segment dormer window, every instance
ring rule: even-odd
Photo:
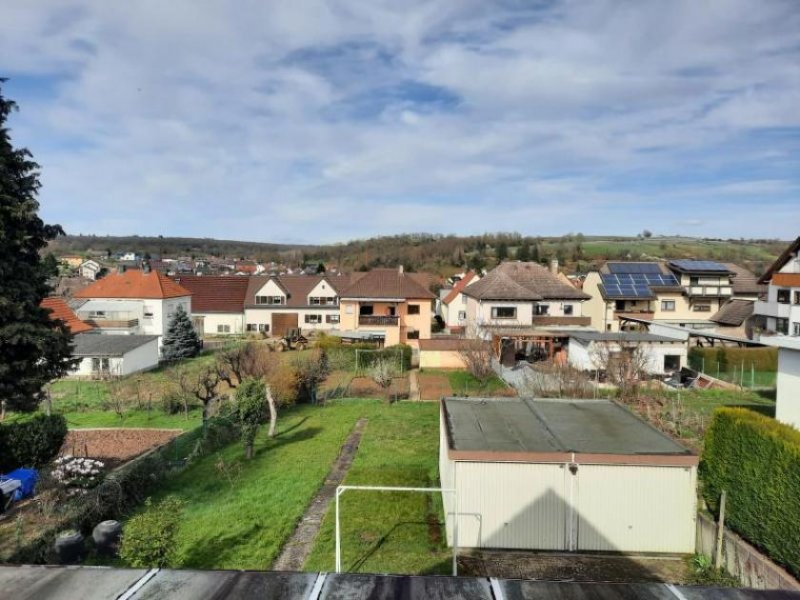
[[[256,296],[256,305],[277,305],[284,304],[284,296]]]

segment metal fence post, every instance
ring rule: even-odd
[[[335,495],[335,535],[336,539],[335,548],[335,562],[336,560],[335,569],[336,573],[341,573],[341,553],[340,530],[340,503],[339,499],[341,492],[341,488],[337,487]]]

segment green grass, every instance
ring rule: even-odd
[[[190,410],[187,416],[182,414],[168,415],[159,408],[151,411],[141,410],[134,410],[126,412],[122,418],[112,411],[85,411],[63,413],[67,421],[68,428],[73,429],[109,427],[132,428],[154,428],[190,430],[201,425],[202,419],[202,412],[198,409]]]
[[[449,572],[451,555],[444,543],[444,529],[440,494],[357,491],[346,491],[341,498],[342,568],[349,572],[395,573],[416,574]],[[354,462],[345,480],[346,484],[428,487],[438,487],[438,403],[400,403],[390,406],[383,405],[372,413]],[[332,503],[305,569],[331,571],[335,568],[334,507]]]
[[[454,394],[459,395],[474,395],[480,388],[480,383],[473,375],[466,371],[458,370],[447,371],[449,382]],[[490,394],[499,390],[504,390],[508,387],[498,376],[493,376],[487,382],[482,391],[485,394]]]
[[[168,480],[153,502],[168,494],[177,494],[188,502],[179,532],[178,566],[191,568],[268,569],[303,514],[311,499],[323,482],[344,441],[360,416],[370,418],[357,461],[382,459],[391,469],[378,468],[379,473],[393,481],[416,481],[430,483],[430,476],[435,478],[438,434],[438,414],[436,406],[405,403],[390,405],[374,400],[346,400],[331,403],[323,407],[301,406],[283,412],[279,418],[278,437],[268,440],[265,427],[258,435],[254,460],[245,461],[243,447],[238,442],[193,463],[186,470]],[[426,514],[414,505],[405,512],[410,519],[423,520]],[[233,477],[230,483],[216,466],[222,460]],[[373,517],[385,523],[387,515],[379,512]],[[408,549],[409,559],[418,553],[415,547]],[[375,457],[371,456],[375,448],[380,448]]]
[[[727,390],[684,390],[678,393],[685,410],[696,413],[702,416],[710,416],[715,409],[724,406],[735,406],[748,408],[769,416],[774,416],[775,402],[773,398],[748,390],[741,391]],[[670,397],[677,398],[678,392],[673,392]]]

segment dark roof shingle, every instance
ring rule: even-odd
[[[374,269],[356,277],[354,281],[341,292],[341,298],[372,298],[379,299],[383,298],[422,299],[435,299],[434,294],[424,287],[419,281],[419,274],[412,274],[404,273],[397,269]]]
[[[754,307],[754,301],[739,299],[730,299],[722,305],[718,311],[714,315],[710,317],[711,321],[722,325],[733,326],[737,327],[742,325],[746,319],[753,315]]]

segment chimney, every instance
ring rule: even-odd
[[[404,268],[402,264],[398,266],[398,273],[401,277],[404,273]]]
[[[554,258],[550,260],[550,270],[551,274],[556,275],[558,275],[559,269],[559,262],[557,258]]]

